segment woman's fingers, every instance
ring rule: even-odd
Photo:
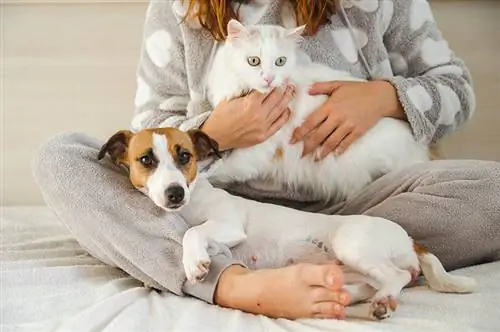
[[[265,113],[269,113],[280,103],[284,96],[285,92],[285,90],[281,88],[277,87],[275,87],[266,95],[262,102],[262,109]]]
[[[341,125],[323,142],[321,151],[320,155],[318,159],[321,160],[323,159],[338,147],[343,140],[352,132],[352,127],[345,125]]]
[[[362,132],[358,130],[354,130],[349,134],[339,143],[337,147],[334,151],[335,154],[340,155],[346,151],[350,146],[353,143],[363,135],[363,132]]]
[[[345,84],[345,82],[339,81],[329,81],[325,82],[320,82],[312,84],[308,91],[309,94],[312,95],[325,94],[330,95],[343,85]]]
[[[337,119],[333,117],[328,117],[319,127],[312,131],[304,139],[304,146],[302,154],[302,157],[307,155],[318,147],[322,145],[325,140],[337,130],[339,123]]]
[[[324,107],[321,107],[309,115],[303,123],[298,127],[294,131],[290,140],[290,144],[294,144],[302,140],[306,136],[313,130],[319,126],[328,116],[328,112],[326,112]]]
[[[274,123],[282,114],[284,112],[287,110],[289,104],[295,95],[295,88],[292,86],[288,86],[285,90],[280,99],[274,108],[270,109],[268,113],[267,118],[269,124]],[[263,111],[266,112],[265,108]]]
[[[268,130],[265,140],[266,139],[270,137],[276,133],[288,120],[290,116],[290,111],[287,107],[284,112],[282,112],[278,118],[271,126]]]

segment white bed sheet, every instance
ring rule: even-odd
[[[1,242],[1,331],[66,331],[70,332],[109,331],[123,332],[134,331],[198,332],[211,331],[293,331],[308,332],[331,331],[388,331],[452,331],[456,332],[475,331],[500,331],[500,263],[487,264],[457,271],[476,278],[480,285],[478,293],[464,295],[440,294],[421,286],[405,290],[400,307],[393,317],[383,322],[319,320],[302,320],[298,321],[276,320],[210,305],[192,298],[183,298],[167,293],[162,294],[147,288],[118,269],[109,267],[88,255],[46,207],[8,207],[2,209]]]

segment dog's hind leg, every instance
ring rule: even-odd
[[[344,256],[343,263],[355,269],[361,273],[374,280],[379,286],[377,291],[372,294],[368,308],[362,305],[357,309],[366,312],[368,309],[368,315],[370,319],[380,320],[388,318],[396,310],[397,304],[397,300],[403,288],[410,282],[412,277],[410,272],[396,267],[390,260],[371,262],[363,258],[350,260]]]

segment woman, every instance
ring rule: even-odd
[[[267,98],[254,94],[212,108],[205,100],[203,78],[218,40],[223,39],[226,24],[239,7],[239,19],[244,23],[307,24],[307,36],[302,46],[312,59],[370,80],[366,83],[320,82],[310,92],[331,95],[326,104],[311,115],[295,133],[291,144],[303,140],[305,144],[304,155],[321,144],[330,153],[341,153],[384,115],[408,121],[417,140],[430,144],[453,132],[471,117],[475,107],[470,75],[463,62],[453,54],[437,28],[426,0],[279,1],[269,0],[238,2],[192,0],[185,3],[166,1],[152,1],[147,12],[132,128],[176,126],[182,129],[201,128],[218,141],[222,149],[227,150],[253,145],[266,139],[286,122],[289,93],[275,89]],[[319,265],[303,264],[277,269],[253,271],[224,256],[214,257],[210,274],[204,282],[193,286],[186,284],[181,262],[181,240],[183,224],[179,217],[163,213],[146,197],[131,188],[127,176],[109,162],[97,162],[97,153],[102,143],[82,134],[61,134],[44,144],[35,156],[34,172],[46,201],[89,252],[106,263],[119,267],[150,286],[180,295],[189,294],[208,302],[274,317],[298,318],[307,317],[343,317],[348,295],[342,290],[342,274],[335,264]],[[332,202],[327,206],[321,206],[297,193],[282,193],[263,186],[234,186],[230,191],[249,198],[322,213],[366,214],[388,218],[401,224],[411,235],[436,253],[449,270],[498,258],[500,251],[500,163],[478,161],[437,161],[419,165],[384,176],[368,186],[361,196],[346,202]]]

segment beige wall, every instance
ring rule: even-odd
[[[37,204],[43,202],[31,176],[30,161],[32,152],[38,144],[48,137],[60,131],[81,131],[103,139],[119,128],[127,126],[132,112],[135,84],[135,73],[146,4],[146,0],[108,0],[76,1],[3,0],[1,21],[3,33],[0,43],[3,47],[2,98],[2,204]],[[446,141],[445,151],[449,157],[478,158],[500,160],[500,66],[497,61],[500,55],[500,43],[498,38],[500,31],[500,1],[432,1],[439,24],[454,49],[466,60],[474,76],[479,102],[476,117],[464,129]]]

